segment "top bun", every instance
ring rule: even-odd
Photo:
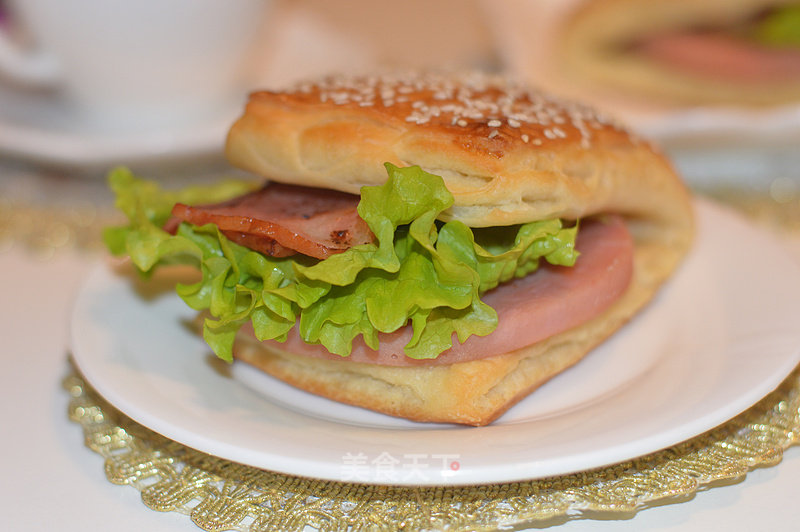
[[[473,227],[508,225],[558,217],[572,219],[609,211],[671,223],[687,212],[686,192],[668,162],[647,144],[588,107],[559,100],[506,79],[482,74],[449,75],[425,73],[354,77],[330,77],[314,82],[302,83],[287,91],[262,91],[251,94],[243,116],[231,127],[225,152],[232,164],[279,182],[333,189],[358,194],[362,186],[380,184],[386,180],[385,161],[400,166],[416,165],[443,178],[456,201],[443,215],[444,219],[458,219]]]

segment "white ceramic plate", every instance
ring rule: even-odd
[[[464,484],[502,482],[568,473],[615,463],[662,449],[701,433],[737,415],[775,388],[800,361],[800,268],[777,241],[717,205],[698,202],[698,241],[685,263],[648,308],[575,367],[553,379],[490,426],[479,428],[416,424],[336,403],[298,391],[238,363],[230,366],[216,360],[205,345],[185,325],[194,316],[171,291],[148,291],[103,263],[93,271],[78,298],[72,320],[72,348],[76,362],[88,381],[119,410],[146,426],[174,440],[216,456],[275,471],[324,479],[397,484]]]
[[[229,128],[242,109],[239,102],[227,109],[191,122],[162,127],[125,128],[118,124],[106,123],[98,118],[91,118],[71,107],[57,94],[44,92],[14,91],[0,85],[0,154],[39,163],[80,168],[102,168],[123,163],[128,164],[203,156],[221,156],[225,137]]]

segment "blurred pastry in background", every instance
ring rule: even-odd
[[[556,51],[564,75],[575,82],[588,83],[666,102],[708,105],[724,104],[766,106],[800,101],[800,2],[795,0],[593,0],[582,3],[565,19]]]
[[[800,0],[505,0],[501,3],[485,0],[483,4],[503,68],[514,76],[548,91],[586,102],[632,127],[636,132],[659,143],[690,184],[741,183],[764,183],[776,177],[800,181],[797,146],[800,141]]]

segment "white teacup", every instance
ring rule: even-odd
[[[86,120],[130,128],[170,125],[212,116],[242,100],[247,87],[246,65],[261,29],[270,0],[11,0],[9,7],[13,34],[24,34],[35,46],[35,50],[23,47],[0,30],[0,75],[26,85],[54,85],[58,94]]]

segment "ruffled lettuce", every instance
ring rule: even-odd
[[[358,212],[376,236],[376,243],[357,246],[321,261],[299,255],[282,258],[268,257],[227,240],[213,224],[197,227],[182,222],[174,236],[161,229],[176,201],[192,204],[218,202],[253,189],[253,183],[234,182],[173,192],[162,190],[154,183],[136,178],[127,169],[117,169],[108,176],[118,206],[127,216],[130,224],[105,230],[106,244],[115,255],[126,255],[145,274],[162,264],[194,264],[203,276],[198,283],[177,285],[177,292],[191,308],[209,312],[203,328],[204,339],[220,358],[231,361],[234,337],[241,327],[250,322],[257,338],[283,341],[294,326],[306,343],[322,344],[329,352],[349,356],[353,340],[360,335],[373,350],[379,347],[379,333],[390,333],[410,323],[414,333],[404,352],[416,359],[434,358],[452,345],[454,333],[460,343],[472,335],[487,335],[497,327],[497,313],[479,299],[481,294],[508,280],[529,274],[538,268],[540,258],[557,265],[573,266],[578,254],[574,247],[577,226],[564,227],[559,219],[508,227],[472,230],[460,221],[437,222],[439,215],[454,203],[441,178],[415,167],[399,168],[387,163],[388,179],[384,185],[362,188]]]
[[[777,47],[800,48],[800,5],[789,5],[776,8],[756,23],[753,33],[753,37],[762,44]]]

